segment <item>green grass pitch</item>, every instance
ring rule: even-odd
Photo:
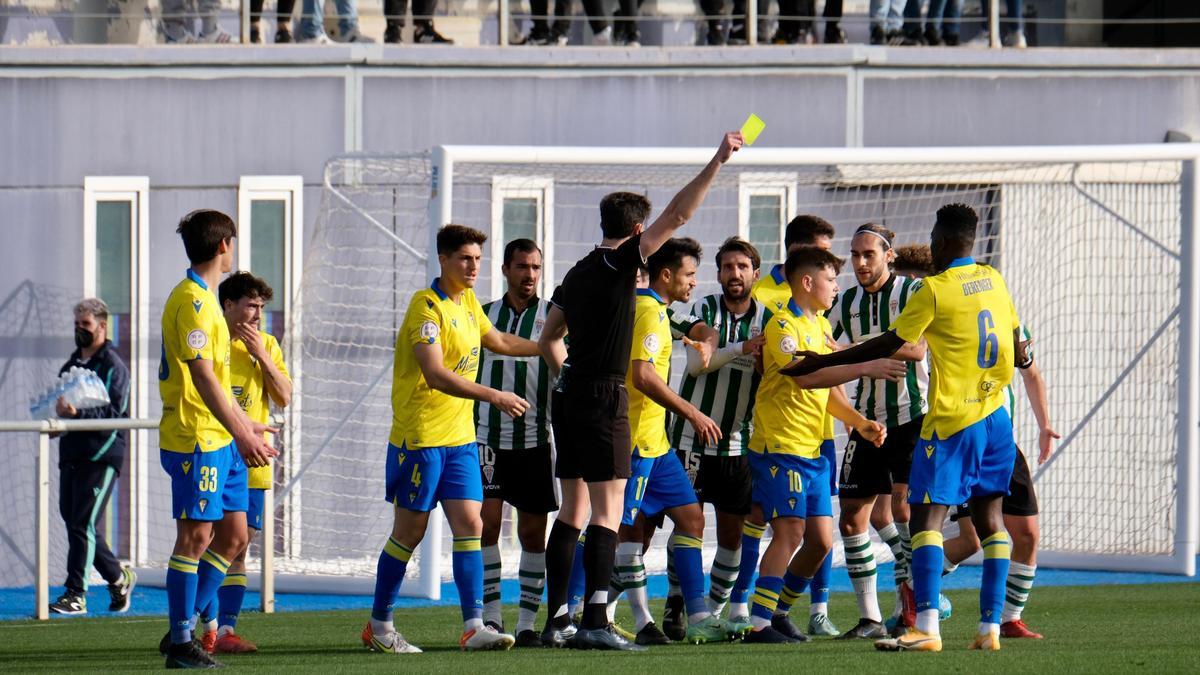
[[[397,624],[409,640],[427,650],[422,655],[388,655],[367,653],[358,639],[367,611],[295,612],[272,615],[246,614],[238,625],[241,633],[260,644],[259,654],[220,657],[230,669],[299,673],[366,672],[528,674],[539,672],[603,673],[630,672],[701,674],[733,672],[767,673],[798,669],[808,672],[894,673],[911,672],[1011,673],[1198,672],[1200,664],[1200,584],[1036,588],[1025,619],[1048,638],[1044,641],[1006,640],[1000,653],[967,652],[966,647],[977,623],[977,594],[965,590],[948,593],[955,605],[953,616],[942,625],[945,649],[941,654],[879,654],[865,641],[849,643],[823,638],[804,645],[765,647],[732,643],[695,646],[681,644],[655,648],[641,655],[559,650],[516,650],[506,653],[460,653],[457,642],[461,627],[456,606],[397,611]],[[163,663],[155,648],[166,627],[164,618],[96,618],[47,622],[20,621],[0,623],[0,670],[11,672],[52,671],[119,672],[162,669]],[[851,595],[839,594],[831,598],[832,618],[843,630],[855,623],[855,604]],[[515,626],[516,608],[508,607],[505,620]],[[806,608],[800,605],[794,611],[798,625]]]

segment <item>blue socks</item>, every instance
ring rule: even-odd
[[[215,605],[218,590],[224,581],[230,563],[221,556],[207,549],[201,556],[198,566],[197,581],[195,595],[195,608],[201,609],[206,612],[219,609]],[[206,619],[215,619],[215,612],[204,617]]]
[[[584,603],[585,585],[584,557],[583,553],[587,534],[581,534],[577,542],[568,587],[568,607],[581,609]]]
[[[377,574],[371,618],[381,622],[391,622],[393,617],[393,608],[402,583],[408,563],[412,555],[412,550],[402,545],[390,536],[377,562]]]
[[[709,614],[704,597],[704,576],[701,539],[676,533],[671,537],[674,547],[676,572],[689,616],[697,614]]]
[[[232,629],[236,627],[238,617],[242,608],[247,587],[247,576],[243,573],[237,574],[227,574],[216,595],[219,614],[218,620],[219,626],[227,626]]]
[[[1001,531],[988,537],[981,542],[984,556],[980,596],[981,624],[1001,624],[1001,612],[1004,601],[1010,560],[1011,547],[1007,532]]]
[[[483,560],[480,536],[474,537],[454,537],[452,559],[454,581],[460,597],[460,604],[464,622],[482,619],[483,611]]]
[[[759,561],[761,540],[765,532],[765,525],[757,525],[746,521],[743,526],[742,544],[738,574],[730,598],[730,603],[741,604],[748,602],[749,590],[753,584]]]
[[[790,570],[785,572],[783,579],[783,587],[780,593],[780,597],[775,612],[777,614],[787,614],[790,610],[791,606],[798,600],[809,586],[812,580],[795,574],[793,574]]]
[[[832,577],[833,563],[832,550],[825,558],[812,579],[810,587],[810,601],[814,604],[827,604],[829,600],[829,591]]]
[[[166,587],[168,598],[168,612],[172,643],[179,644],[187,643],[192,639],[191,618],[195,605],[198,577],[198,560],[174,554],[169,560],[166,578]]]

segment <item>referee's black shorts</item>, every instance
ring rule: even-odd
[[[556,476],[563,479],[581,479],[588,483],[630,478],[631,470],[631,435],[628,417],[628,393],[621,377],[577,377],[572,377],[561,392],[556,389],[551,396],[552,423],[557,454]]]

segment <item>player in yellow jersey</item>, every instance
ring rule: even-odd
[[[791,378],[782,372],[798,352],[828,353],[830,327],[823,313],[831,307],[838,291],[836,279],[842,261],[825,249],[802,245],[789,254],[783,270],[793,294],[783,309],[771,316],[764,333],[762,380],[756,396],[750,462],[753,478],[753,502],[772,527],[773,539],[763,556],[751,608],[752,629],[744,639],[752,643],[789,643],[808,639],[781,632],[775,611],[785,586],[795,590],[794,598],[805,590],[832,548],[832,511],[829,472],[833,469],[821,453],[826,414],[836,416],[870,442],[882,443],[886,429],[858,414],[838,392],[840,384],[868,375],[897,380],[905,371],[904,364],[885,360],[830,369],[812,377]]]
[[[283,409],[291,402],[292,384],[279,343],[273,335],[261,330],[261,320],[264,308],[273,298],[273,290],[264,280],[244,271],[231,274],[218,286],[218,297],[232,339],[230,365],[232,393],[239,406],[251,420],[265,424],[269,421],[271,404]],[[249,653],[257,651],[257,646],[235,633],[247,586],[245,562],[246,548],[231,563],[214,602],[200,611],[200,620],[206,625],[200,641],[209,653]],[[272,488],[273,478],[270,465],[248,469],[248,506],[246,517],[251,536],[263,529],[265,491]]]
[[[177,227],[191,265],[184,280],[170,293],[163,314],[159,382],[163,408],[159,429],[161,465],[171,478],[172,516],[176,519],[177,535],[166,577],[170,631],[159,644],[168,668],[205,668],[218,666],[192,637],[193,609],[209,605],[224,579],[231,561],[247,546],[248,538],[245,513],[248,506],[247,467],[265,466],[277,452],[263,437],[272,428],[250,420],[232,398],[230,371],[230,334],[212,288],[231,267],[236,224],[225,214],[211,210],[197,210],[185,216]]]
[[[792,219],[785,228],[784,245],[784,257],[802,246],[814,246],[831,251],[836,230],[828,221],[816,215],[804,214]],[[832,576],[832,555],[823,562],[810,585],[810,615],[808,635],[838,635],[838,630],[828,617],[829,588]],[[754,284],[752,291],[754,299],[773,313],[783,311],[791,297],[791,290],[784,275],[784,265],[780,263],[774,266]],[[744,586],[735,585],[735,594],[748,591],[750,582],[757,567],[760,537],[763,531],[761,523],[752,514],[750,527],[745,529],[739,577],[745,577]],[[824,424],[824,438],[821,448],[822,455],[830,465],[830,498],[838,496],[836,447],[833,417],[827,415]],[[803,633],[791,623],[788,613],[792,602],[798,595],[794,589],[788,589],[779,603],[775,624],[778,630],[796,639],[802,639]]]
[[[393,607],[412,553],[424,536],[431,511],[440,501],[453,534],[453,570],[465,624],[460,644],[464,650],[509,649],[515,639],[483,624],[483,562],[481,546],[483,493],[472,401],[485,401],[513,418],[523,415],[530,403],[513,393],[500,391],[475,383],[481,347],[498,354],[523,357],[539,355],[537,343],[493,328],[474,293],[486,234],[462,225],[446,225],[436,233],[440,276],[412,296],[396,340],[392,389],[393,420],[387,454],[385,499],[394,506],[394,528],[379,557],[372,616],[362,633],[362,643],[373,651],[395,653],[420,652],[397,632],[393,623]]]
[[[990,266],[977,264],[971,256],[979,216],[968,205],[952,204],[939,209],[931,237],[931,253],[937,274],[928,277],[912,296],[890,332],[835,354],[809,355],[787,370],[798,375],[888,355],[925,337],[931,358],[930,406],[914,456],[909,485],[913,535],[912,575],[917,607],[917,626],[900,638],[878,641],[876,647],[888,650],[941,651],[942,645],[938,623],[938,600],[943,562],[941,526],[949,507],[969,501],[973,521],[982,541],[984,560],[980,599],[981,621],[971,649],[999,650],[1000,620],[1011,547],[1001,514],[1001,499],[1008,491],[1016,453],[1009,414],[1002,404],[1015,366],[1027,363],[1027,343],[1021,340],[1019,319],[1002,275]]]

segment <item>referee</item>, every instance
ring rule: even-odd
[[[724,137],[714,157],[696,177],[676,195],[651,226],[643,228],[651,206],[645,196],[627,192],[609,193],[600,203],[602,242],[569,271],[551,299],[552,305],[539,342],[551,368],[564,364],[551,403],[553,429],[558,456],[556,475],[561,482],[563,504],[547,541],[547,623],[541,638],[546,646],[568,646],[564,632],[570,625],[565,599],[575,546],[590,506],[584,551],[585,605],[581,625],[569,646],[586,649],[642,650],[619,637],[608,622],[606,610],[626,481],[630,474],[631,444],[627,392],[624,386],[631,348],[637,269],[695,214],[724,163],[743,145],[740,132],[729,132]],[[569,347],[562,341],[568,332],[571,336]]]

